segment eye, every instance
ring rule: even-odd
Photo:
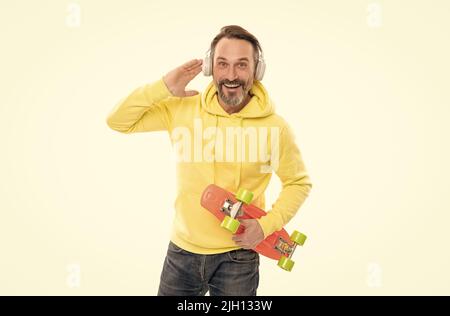
[[[218,62],[218,65],[222,67],[223,67],[227,64],[224,62]]]
[[[248,67],[247,66],[247,64],[245,63],[241,63],[238,65],[242,68]]]

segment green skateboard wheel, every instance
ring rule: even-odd
[[[253,193],[247,190],[240,188],[236,194],[236,198],[237,200],[242,202],[246,204],[250,204],[253,198]]]
[[[278,262],[278,266],[285,270],[290,272],[292,270],[295,263],[294,261],[282,255]]]
[[[229,216],[225,216],[225,217],[220,226],[226,229],[232,233],[235,234],[238,229],[240,225],[240,223],[238,220],[234,219]]]
[[[294,231],[291,235],[290,237],[291,241],[292,241],[301,246],[304,244],[307,238],[307,236],[297,231]]]

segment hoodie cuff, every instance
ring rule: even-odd
[[[277,231],[272,222],[269,214],[266,215],[258,219],[257,220],[261,227],[263,231],[264,235],[264,239],[271,235],[273,232]]]

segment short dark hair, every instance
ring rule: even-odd
[[[213,62],[214,58],[215,49],[217,44],[222,38],[235,39],[240,39],[245,40],[251,43],[253,47],[254,55],[254,60],[255,70],[258,61],[259,55],[259,50],[262,51],[261,46],[257,38],[246,30],[240,26],[236,25],[229,25],[221,28],[219,34],[217,34],[211,43],[210,49],[211,53],[211,59]]]

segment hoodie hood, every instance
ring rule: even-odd
[[[228,117],[232,115],[236,117],[245,118],[257,118],[269,116],[274,113],[274,105],[270,99],[267,91],[260,81],[255,80],[250,91],[252,97],[247,105],[240,111],[230,115],[220,106],[218,99],[218,92],[214,83],[214,81],[211,81],[203,93],[202,98],[202,108],[210,114]]]
[[[201,102],[201,106],[207,113],[211,114],[212,124],[217,129],[219,125],[219,116],[226,120],[228,118],[237,118],[239,121],[239,125],[242,129],[244,125],[243,120],[266,117],[274,113],[275,109],[272,101],[271,101],[267,91],[261,82],[257,80],[255,80],[250,91],[252,97],[245,107],[238,112],[229,114],[223,109],[218,100],[218,92],[213,80],[209,83],[202,95]],[[234,171],[235,177],[234,188],[229,188],[227,189],[238,191],[241,182],[242,168],[242,159]],[[212,170],[212,183],[216,184],[216,160],[211,164]],[[216,135],[214,135],[214,143],[216,143]]]

